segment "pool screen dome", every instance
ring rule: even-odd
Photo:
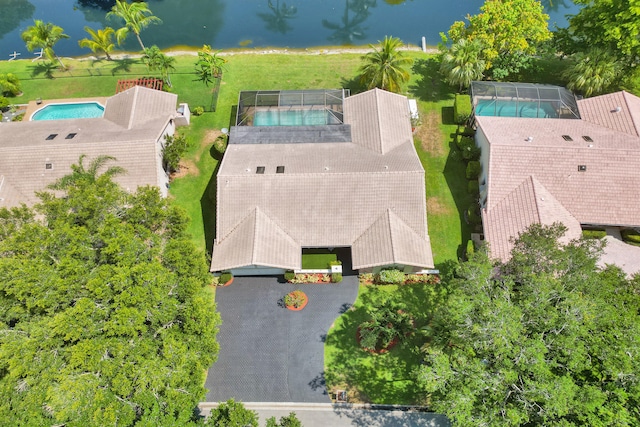
[[[559,86],[525,83],[473,81],[470,90],[474,116],[544,118],[581,119],[575,96],[568,90]]]

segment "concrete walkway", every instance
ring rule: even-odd
[[[260,426],[265,426],[267,418],[274,416],[277,420],[293,411],[304,427],[417,427],[449,427],[450,423],[444,415],[418,411],[405,408],[388,406],[381,409],[369,405],[329,404],[304,404],[289,402],[262,403],[249,402],[243,403],[245,407],[258,413]],[[205,403],[200,404],[201,413],[204,417],[209,415],[211,408],[216,407],[217,403]]]
[[[601,257],[599,263],[600,267],[606,264],[614,264],[618,266],[626,273],[630,276],[636,273],[640,273],[640,247],[625,243],[622,239],[619,230],[614,228],[607,229],[606,244],[603,255]]]
[[[331,403],[325,387],[324,372],[324,340],[331,325],[337,317],[354,303],[358,292],[357,276],[346,276],[340,284],[308,284],[296,285],[280,282],[274,277],[236,277],[231,286],[216,289],[216,305],[223,319],[218,336],[220,347],[218,359],[210,369],[205,386],[209,390],[206,401],[213,402],[225,401],[231,398],[245,402],[308,402]],[[309,296],[309,304],[301,311],[289,311],[282,305],[282,297],[295,289],[302,289]]]

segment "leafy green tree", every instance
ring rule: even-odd
[[[630,279],[617,267],[609,266],[602,270],[596,266],[602,243],[596,240],[582,240],[563,245],[557,241],[566,230],[562,225],[550,226],[534,225],[516,240],[510,262],[495,266],[483,251],[477,252],[458,268],[457,277],[449,283],[449,300],[435,312],[431,327],[432,333],[423,348],[425,362],[417,371],[417,385],[430,394],[431,407],[436,411],[446,413],[454,423],[461,425],[516,426],[552,425],[561,426],[631,426],[639,424],[640,380],[637,371],[640,361],[640,323],[637,318],[640,307],[640,276]]]
[[[217,78],[221,76],[225,63],[228,61],[218,55],[220,51],[212,52],[210,45],[204,45],[202,49],[198,53],[198,58],[195,65],[195,69],[197,80],[202,81],[207,86]]]
[[[107,60],[112,60],[110,53],[115,49],[115,45],[113,41],[113,37],[115,34],[115,30],[109,26],[102,29],[95,30],[85,25],[84,29],[90,36],[90,38],[85,38],[78,41],[79,46],[83,48],[89,48],[93,53],[103,52],[105,55]]]
[[[413,63],[413,59],[405,56],[403,52],[398,49],[403,46],[401,40],[397,38],[385,36],[385,40],[381,41],[379,47],[370,44],[372,51],[362,56],[363,65],[359,69],[360,74],[359,81],[369,89],[378,88],[393,92],[400,92],[402,84],[408,82],[410,76],[405,67],[409,66]]]
[[[125,22],[125,26],[118,30],[116,35],[119,44],[125,39],[130,31],[134,33],[143,51],[146,49],[140,36],[140,32],[152,24],[158,24],[162,22],[160,19],[153,15],[146,2],[140,1],[134,1],[128,4],[127,0],[117,0],[111,11],[107,13],[107,18],[114,17],[119,18]]]
[[[188,142],[184,135],[177,134],[175,135],[166,135],[163,151],[163,159],[168,171],[174,171],[178,170],[180,160],[188,148]]]
[[[5,74],[0,74],[0,95],[7,96],[15,96],[21,93],[21,89],[20,82],[17,76],[11,73]]]
[[[460,39],[449,48],[443,47],[440,70],[441,73],[449,84],[458,86],[460,92],[464,89],[469,87],[472,81],[481,80],[486,66],[485,61],[481,59],[482,49],[482,43],[478,40],[474,40]]]
[[[55,53],[53,47],[59,40],[69,38],[69,36],[64,33],[62,28],[51,23],[46,23],[41,20],[34,20],[34,25],[30,26],[23,32],[21,36],[26,45],[27,49],[31,52],[36,49],[42,49],[46,58],[53,62],[57,60],[62,68],[64,69],[65,67],[62,61]]]
[[[563,77],[568,80],[567,87],[572,90],[580,92],[587,97],[604,93],[614,85],[618,80],[620,73],[620,67],[615,58],[605,50],[598,48],[593,48],[584,53],[580,52],[575,54],[572,59],[573,63],[565,72]]]
[[[360,344],[364,349],[377,351],[388,348],[395,341],[403,340],[407,335],[412,333],[414,328],[412,316],[407,311],[406,305],[387,296],[366,309],[368,319],[360,324],[359,329]]]
[[[226,402],[218,404],[219,406],[211,410],[211,413],[205,424],[206,426],[215,427],[258,427],[258,417],[255,411],[246,409],[242,403],[234,401],[234,399],[231,399]]]
[[[271,417],[266,420],[266,427],[302,427],[301,423],[296,416],[295,412],[290,412],[289,416],[284,416],[280,418],[279,422],[277,422],[275,417]]]
[[[172,86],[170,78],[169,71],[175,70],[175,65],[176,59],[163,53],[155,44],[154,46],[144,49],[144,53],[142,58],[144,63],[146,64],[150,71],[160,71],[160,72],[165,83],[170,87]]]
[[[541,44],[551,39],[551,33],[548,28],[548,15],[544,13],[542,5],[536,0],[487,0],[480,9],[481,13],[471,16],[467,16],[468,24],[458,20],[453,24],[448,32],[448,39],[455,43],[462,39],[470,41],[479,40],[483,47],[481,58],[485,61],[486,70],[496,79],[503,79],[529,67],[531,62],[531,57],[536,54]]]
[[[41,203],[33,208],[0,209],[0,387],[0,420],[11,420],[11,425],[120,426],[197,426],[194,409],[204,395],[204,373],[215,359],[218,348],[215,338],[219,321],[210,293],[205,288],[210,280],[203,254],[196,250],[185,231],[187,222],[185,213],[161,197],[156,188],[140,188],[134,193],[125,192],[111,179],[124,171],[109,164],[110,158],[98,157],[85,166],[83,157],[69,175],[54,184],[55,192],[40,192]]]

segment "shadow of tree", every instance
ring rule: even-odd
[[[352,420],[350,425],[362,427],[402,427],[406,426],[419,427],[447,427],[451,425],[446,416],[428,412],[407,411],[371,410],[354,410],[348,405],[341,406],[335,408],[334,412],[340,416]]]
[[[124,72],[128,72],[131,70],[131,66],[139,62],[139,59],[127,58],[120,59],[114,60],[115,65],[111,70],[111,74],[114,75],[118,73]]]
[[[323,395],[327,395],[325,373],[324,371],[311,380],[308,384],[313,391],[317,391],[319,389],[323,389]]]
[[[31,71],[31,77],[37,77],[41,75],[49,79],[54,79],[53,72],[59,67],[56,63],[49,61],[43,61],[29,67]]]
[[[415,60],[412,69],[413,73],[417,77],[409,87],[409,93],[414,97],[427,102],[438,102],[453,99],[454,93],[450,87],[443,80],[439,72],[440,63],[435,57],[429,57]]]
[[[366,91],[366,87],[360,82],[359,76],[355,76],[351,78],[347,78],[343,77],[341,80],[341,87],[349,90],[351,94],[355,94]]]

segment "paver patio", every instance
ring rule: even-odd
[[[357,276],[346,276],[340,284],[314,284],[296,285],[280,282],[275,277],[236,277],[230,286],[216,289],[216,302],[223,321],[218,336],[220,350],[217,361],[209,370],[206,385],[208,402],[225,401],[231,398],[247,402],[307,402],[330,403],[329,396],[325,388],[324,373],[324,338],[335,319],[355,302],[358,291]],[[309,303],[301,312],[288,311],[280,302],[286,293],[299,288],[309,296]]]

